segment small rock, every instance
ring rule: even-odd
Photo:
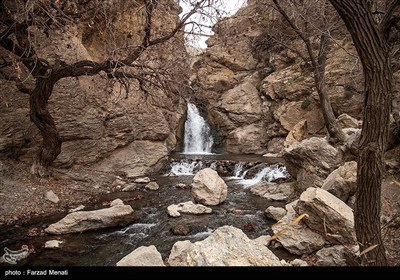
[[[33,227],[34,228],[30,228],[27,233],[27,236],[30,237],[35,237],[43,235],[43,233],[39,228]]]
[[[266,218],[267,217],[273,219],[276,221],[278,221],[280,220],[286,215],[287,211],[283,208],[279,207],[269,206],[265,211]]]
[[[113,187],[121,186],[126,184],[126,182],[119,178],[117,178],[113,181],[112,186]]]
[[[300,266],[308,266],[308,263],[306,261],[299,259],[295,259],[289,262],[290,265],[299,267]]]
[[[167,175],[166,173],[166,176],[173,177],[177,176],[175,173],[171,171],[171,173],[170,171]]]
[[[50,201],[54,203],[58,203],[59,201],[59,199],[57,195],[51,190],[49,191],[47,191],[44,195],[46,200]]]
[[[146,177],[141,177],[143,178],[138,178],[133,182],[138,183],[149,183],[151,181],[150,178]]]
[[[185,189],[189,188],[189,186],[183,183],[179,183],[175,185],[175,188]]]
[[[177,204],[173,204],[167,207],[168,214],[173,217],[177,217],[181,216],[181,213],[194,214],[199,214],[212,213],[212,209],[201,204],[196,204],[191,201],[181,203]]]
[[[64,241],[54,240],[49,240],[48,242],[47,240],[44,246],[45,248],[50,249],[55,249],[60,247],[60,246],[63,242]]]
[[[93,186],[93,188],[98,189],[101,187],[97,184]]]
[[[127,184],[122,190],[123,191],[132,191],[136,189],[136,184],[134,183],[129,183],[131,184]]]
[[[116,199],[114,200],[110,203],[110,207],[116,206],[119,205],[124,205],[123,201],[120,199]]]
[[[155,182],[152,182],[148,183],[145,187],[146,189],[153,190],[157,190],[159,189],[159,185]]]
[[[86,207],[83,205],[79,205],[78,207],[71,209],[68,211],[70,213],[82,210]]]
[[[262,156],[264,157],[270,157],[274,158],[280,156],[276,153],[267,153]]]
[[[170,228],[170,230],[174,235],[178,235],[185,236],[189,234],[190,233],[190,229],[189,226],[185,225],[177,225]]]

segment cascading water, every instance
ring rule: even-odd
[[[183,154],[208,154],[212,152],[212,147],[214,142],[211,134],[211,130],[205,119],[201,116],[197,107],[191,103],[187,103],[187,118],[185,123],[184,136],[184,147]]]

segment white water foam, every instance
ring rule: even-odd
[[[211,154],[212,148],[214,141],[211,134],[211,130],[205,119],[201,116],[199,110],[194,104],[187,102],[187,118],[185,123],[184,136],[184,147],[183,154]]]
[[[171,172],[179,176],[180,175],[194,175],[196,169],[196,171],[197,171],[201,169],[203,165],[202,162],[198,161],[200,162],[190,162],[192,163],[184,162],[176,162],[171,164]]]

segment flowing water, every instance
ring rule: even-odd
[[[212,148],[214,141],[211,133],[211,129],[204,118],[201,115],[197,107],[191,103],[187,103],[187,118],[185,123],[184,138],[184,147],[183,154],[206,154],[212,152]]]
[[[22,244],[27,244],[35,247],[36,253],[21,261],[17,265],[100,266],[113,266],[123,257],[138,247],[143,246],[155,245],[165,260],[168,256],[174,243],[180,240],[189,240],[193,242],[206,238],[213,230],[224,225],[231,225],[241,229],[252,239],[267,234],[271,234],[270,225],[274,222],[264,217],[264,210],[271,205],[283,207],[283,203],[273,203],[250,193],[249,186],[262,181],[271,181],[281,178],[289,178],[288,174],[280,159],[269,159],[254,155],[222,155],[212,154],[213,139],[211,135],[211,129],[194,104],[188,103],[187,118],[185,124],[184,147],[183,153],[177,153],[170,156],[170,169],[163,174],[150,176],[151,180],[157,182],[160,187],[158,191],[151,191],[142,187],[130,192],[120,192],[104,195],[98,205],[93,208],[102,208],[102,202],[109,202],[118,197],[131,205],[137,218],[135,222],[125,227],[56,236],[47,235],[31,238],[25,237],[26,228],[17,229],[14,235],[1,244],[15,250],[20,248]],[[184,214],[180,217],[174,218],[168,216],[166,208],[170,205],[192,200],[190,185],[195,174],[200,170],[207,167],[216,170],[228,185],[228,193],[226,201],[217,206],[212,206],[213,214],[193,215]],[[63,243],[59,249],[48,250],[43,248],[44,242],[53,239],[63,240]],[[174,235],[171,231],[172,227],[186,225],[190,230],[189,234],[185,236]],[[44,228],[49,224],[57,221],[62,217],[54,217],[54,220],[49,220],[33,225],[39,228]],[[188,186],[183,188],[177,184]]]

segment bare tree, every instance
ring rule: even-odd
[[[319,98],[326,128],[328,132],[331,142],[343,142],[345,139],[345,135],[336,120],[327,90],[325,80],[325,69],[327,56],[331,42],[331,37],[341,24],[340,18],[327,1],[320,1],[316,0],[306,1],[288,0],[283,3],[279,0],[273,0],[273,6],[285,20],[288,25],[299,39],[303,42],[303,47],[291,47],[281,38],[277,37],[273,38],[275,42],[289,48],[300,56],[305,63],[309,65],[313,74],[314,82]],[[318,45],[316,52],[313,40],[318,39]]]
[[[400,1],[396,0],[385,1],[381,13],[377,14],[374,5],[379,2],[362,0],[329,0],[342,18],[353,39],[354,44],[361,59],[364,75],[365,99],[362,130],[359,145],[355,218],[355,226],[357,238],[361,251],[368,249],[366,253],[361,256],[361,265],[383,266],[388,264],[381,235],[380,219],[381,201],[381,185],[384,173],[384,155],[387,146],[389,130],[389,118],[391,111],[391,104],[393,93],[393,75],[391,57],[390,39],[393,33],[399,33],[400,11]]]
[[[30,108],[30,118],[40,131],[43,140],[31,169],[32,173],[41,176],[47,176],[49,168],[60,153],[62,142],[56,126],[48,108],[48,102],[53,92],[55,84],[60,80],[67,77],[92,76],[103,72],[109,79],[116,79],[128,87],[127,80],[132,79],[136,80],[142,90],[146,92],[146,84],[159,84],[160,76],[168,74],[168,69],[164,69],[164,73],[148,65],[144,65],[141,60],[146,50],[169,41],[177,35],[190,21],[191,16],[213,6],[214,0],[203,0],[197,1],[191,5],[191,9],[176,22],[174,27],[164,30],[157,30],[153,23],[160,5],[159,0],[125,1],[85,1],[63,0],[58,1],[46,0],[18,0],[14,1],[2,0],[0,4],[0,46],[9,52],[13,58],[2,57],[3,62],[0,68],[14,66],[15,74],[7,77],[15,81],[20,91],[29,94]],[[39,56],[35,46],[35,34],[32,30],[36,28],[42,34],[48,34],[49,30],[59,28],[78,21],[86,21],[89,26],[103,22],[105,29],[109,34],[107,42],[107,52],[103,61],[83,60],[70,63],[60,60],[53,63]],[[144,18],[141,33],[131,35],[139,38],[140,44],[118,47],[113,40],[115,29],[113,25],[114,18],[120,10],[128,7],[134,10]],[[21,79],[21,67],[25,67],[34,81],[34,85],[31,89]]]

